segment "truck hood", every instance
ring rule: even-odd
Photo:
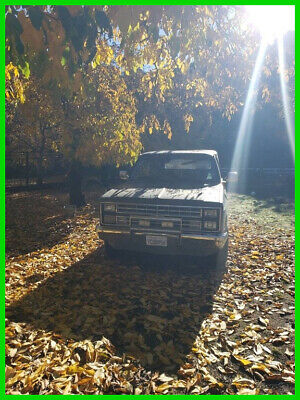
[[[181,188],[159,187],[152,187],[132,184],[123,185],[119,187],[110,189],[102,195],[102,201],[113,201],[117,202],[121,201],[132,202],[145,202],[145,201],[153,203],[160,202],[158,203],[190,202],[221,203],[223,202],[224,190],[223,184],[221,183],[217,185],[198,188]]]

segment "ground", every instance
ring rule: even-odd
[[[98,212],[97,193],[87,193],[88,206],[73,215],[67,204],[66,194],[45,191],[6,194],[6,394],[13,394],[220,394],[294,394],[294,213],[290,203],[283,199],[259,200],[249,196],[230,195],[230,236],[228,271],[214,272],[203,261],[187,258],[158,257],[127,255],[115,260],[109,260],[104,256],[102,245],[95,232]]]

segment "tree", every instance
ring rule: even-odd
[[[80,165],[99,165],[113,162],[118,165],[131,162],[136,159],[141,149],[140,132],[135,120],[137,110],[136,102],[118,69],[113,66],[108,67],[99,65],[94,68],[89,67],[87,72],[78,81],[81,85],[79,90],[71,95],[62,98],[64,116],[63,147],[66,157],[72,161],[72,169],[70,173],[70,186],[75,188],[75,180],[80,181]],[[77,204],[76,199],[82,199],[81,188],[77,184],[77,192],[70,195],[70,202]]]
[[[129,77],[137,95],[144,95],[144,101],[151,107],[143,107],[149,110],[142,118],[143,128],[151,132],[158,126],[171,138],[170,122],[167,117],[163,118],[161,110],[167,96],[173,89],[179,73],[185,75],[192,71],[186,79],[181,81],[181,89],[190,93],[189,99],[193,98],[195,92],[202,94],[202,99],[212,107],[222,108],[228,117],[238,109],[237,88],[232,85],[237,76],[245,77],[243,60],[247,60],[247,53],[252,44],[244,40],[238,28],[239,8],[224,6],[106,6],[92,7],[68,6],[31,6],[20,9],[11,6],[7,19],[8,27],[18,27],[8,36],[9,48],[9,58],[14,59],[20,55],[19,47],[23,52],[21,57],[30,59],[30,65],[37,65],[39,74],[43,75],[43,79],[68,87],[72,86],[77,70],[83,71],[90,62],[117,66],[122,74]],[[191,116],[183,114],[184,120],[191,122]],[[225,87],[224,83],[230,77],[232,81]],[[237,65],[241,66],[238,70],[231,67]],[[108,56],[103,62],[103,53]],[[156,115],[159,108],[160,118]],[[198,107],[204,103],[198,101]]]
[[[16,110],[17,105],[20,103],[24,103],[25,99],[24,91],[26,90],[27,83],[22,74],[17,67],[10,62],[10,63],[5,66],[5,102],[6,122],[9,123],[13,117]]]
[[[128,162],[136,157],[140,149],[139,132],[135,123],[135,102],[127,88],[119,69],[112,65],[110,55],[112,51],[105,43],[108,39],[102,39],[102,49],[106,50],[106,55],[100,57],[101,64],[106,63],[106,68],[100,66],[93,70],[89,61],[96,51],[95,37],[105,32],[111,34],[111,28],[105,15],[101,9],[84,7],[23,7],[19,9],[12,7],[7,10],[7,47],[8,59],[20,64],[20,68],[29,60],[32,81],[39,82],[39,86],[45,88],[48,92],[46,97],[52,97],[51,104],[55,103],[59,109],[62,149],[75,171],[79,171],[79,163],[90,163],[99,164],[113,159],[116,163],[121,161]],[[45,130],[42,126],[39,132],[39,153],[42,157],[45,141],[44,136]],[[44,92],[36,93],[38,102],[42,101]],[[71,172],[69,177],[78,178],[80,173]],[[32,130],[31,118],[35,119],[35,113],[28,118]],[[71,202],[78,202],[71,195]],[[79,192],[77,199],[83,198]],[[80,193],[80,184],[77,189]]]
[[[52,95],[48,88],[44,86],[39,79],[32,76],[30,82],[25,91],[26,95],[26,101],[18,105],[12,119],[8,120],[6,126],[6,143],[8,150],[17,151],[30,151],[36,159],[37,165],[37,181],[40,185],[43,180],[43,175],[44,159],[47,153],[62,150],[62,142],[63,114],[60,105]]]

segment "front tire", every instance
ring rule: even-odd
[[[118,257],[118,250],[114,248],[110,245],[108,241],[105,240],[104,244],[105,254],[109,259],[114,259]]]

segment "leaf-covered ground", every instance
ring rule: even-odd
[[[128,255],[113,261],[105,258],[95,231],[97,219],[97,193],[90,193],[88,197],[89,205],[72,217],[68,217],[62,208],[67,202],[66,195],[49,192],[7,194],[6,221],[6,394],[13,394],[205,394],[294,394],[294,238],[293,209],[281,201],[260,201],[249,197],[233,195],[230,200],[230,243],[227,273],[215,273],[203,262],[188,258],[157,257]]]

